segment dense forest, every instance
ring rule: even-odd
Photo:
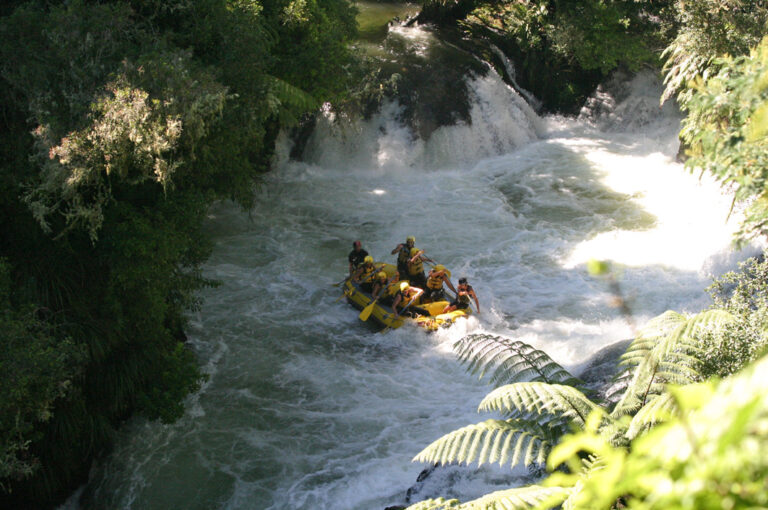
[[[0,9],[0,406],[0,505],[17,508],[52,507],[84,481],[93,460],[107,451],[120,424],[134,415],[170,422],[182,415],[184,397],[197,389],[205,376],[184,343],[186,314],[198,306],[197,290],[216,284],[200,271],[212,248],[201,230],[210,204],[229,199],[246,209],[253,205],[260,174],[269,170],[278,132],[302,125],[323,102],[364,115],[391,81],[379,63],[354,51],[356,8],[345,0],[94,0],[5,2]],[[541,99],[548,111],[575,112],[598,85],[618,70],[658,69],[666,79],[665,100],[677,101],[685,115],[681,137],[690,170],[714,174],[735,195],[734,203],[747,212],[736,242],[765,237],[767,228],[768,42],[762,40],[768,21],[768,2],[743,0],[540,0],[501,2],[479,0],[425,1],[418,19],[455,35],[483,58],[493,61],[488,44],[497,45],[517,64],[520,84]],[[759,359],[766,344],[766,265],[753,262],[742,273],[729,275],[713,290],[713,310],[700,316],[669,318],[631,348],[629,366],[638,368],[621,412],[610,414],[591,403],[581,408],[580,432],[552,451],[548,464],[571,466],[527,501],[594,507],[690,508],[766,506],[766,419],[764,367],[742,368]],[[690,431],[680,412],[690,410],[709,434],[726,414],[739,418],[734,433],[717,436],[719,449],[697,451],[699,472],[682,457],[652,457],[659,447]],[[686,499],[698,479],[710,483],[700,499]],[[644,437],[642,432],[669,418],[672,427]],[[427,452],[420,458],[428,462],[463,460]],[[669,393],[661,389],[668,382],[699,384]],[[434,501],[417,508],[455,507],[458,502]],[[626,437],[629,415],[645,419]],[[649,394],[659,398],[655,408],[640,414]],[[558,417],[558,434],[549,438],[553,446],[568,428]],[[651,486],[664,483],[671,489],[660,497]],[[740,440],[755,437],[755,455]],[[630,473],[619,483],[607,475],[618,472]],[[740,374],[719,385],[714,378]],[[534,404],[522,400],[518,415]],[[554,409],[562,398],[549,393]],[[668,370],[666,379],[647,375]],[[741,456],[723,459],[734,448]]]
[[[82,482],[92,459],[107,448],[118,425],[134,413],[170,422],[181,414],[183,397],[198,387],[202,374],[184,343],[184,314],[196,305],[195,291],[210,284],[199,271],[211,248],[199,231],[208,205],[215,200],[234,200],[247,208],[252,202],[256,177],[267,169],[277,132],[326,100],[343,98],[346,91],[345,68],[353,64],[348,42],[355,32],[354,10],[345,0],[255,2],[214,0],[169,2],[139,1],[5,2],[0,23],[2,190],[0,210],[0,330],[2,334],[0,424],[3,439],[0,469],[5,505],[38,507],[58,500]]]

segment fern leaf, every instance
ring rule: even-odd
[[[574,385],[582,383],[554,361],[545,353],[523,342],[486,334],[474,334],[463,337],[454,346],[460,362],[468,364],[467,370],[474,375],[478,373],[481,380],[487,373],[492,372],[491,380],[494,385],[498,385],[521,381],[538,381]]]
[[[622,364],[627,365],[634,366],[638,364],[653,350],[661,339],[667,336],[687,320],[685,316],[677,312],[669,310],[650,320],[640,332],[637,338],[633,340],[625,353],[622,357]]]
[[[564,501],[562,501],[560,508],[563,510],[575,510],[580,507],[577,499],[584,485],[584,481],[590,478],[594,472],[606,468],[606,461],[601,457],[594,454],[582,459],[582,468],[579,474],[580,478],[568,492]]]
[[[263,75],[262,78],[267,91],[266,102],[268,108],[273,114],[277,114],[284,123],[288,125],[296,123],[298,117],[302,114],[319,108],[319,102],[312,96],[303,90],[281,79],[271,75]]]
[[[667,355],[674,349],[681,345],[695,345],[695,337],[703,331],[709,329],[718,327],[734,320],[733,315],[725,310],[717,309],[711,309],[699,313],[692,317],[677,328],[669,335],[654,349],[658,358],[660,359]]]
[[[530,413],[543,414],[549,414],[564,418],[575,423],[580,427],[584,426],[588,415],[593,411],[602,409],[591,401],[579,390],[570,386],[543,383],[539,382],[524,382],[511,384],[500,387],[488,394],[479,405],[479,411],[500,411],[509,413],[510,417],[525,416]]]
[[[547,502],[547,507],[556,506],[567,497],[571,489],[559,487],[546,487],[534,485],[504,490],[484,495],[480,498],[464,503],[459,503],[456,499],[448,500],[442,498],[426,500],[409,506],[406,510],[528,510],[543,502]]]
[[[633,374],[622,397],[616,405],[612,414],[614,418],[636,412],[652,397],[661,393],[660,382],[673,381],[686,385],[696,379],[695,364],[695,354],[702,352],[698,345],[698,336],[707,329],[720,326],[733,320],[733,316],[724,310],[712,309],[702,312],[688,319],[675,312],[667,312],[651,321],[645,331],[667,332],[666,336],[660,338],[651,350],[647,349],[647,344],[643,343],[632,354]],[[641,351],[645,353],[642,358],[634,358]]]
[[[679,409],[672,395],[667,392],[654,398],[639,410],[632,420],[626,434],[628,439],[633,440],[643,432],[657,423],[665,421],[679,413]]]
[[[457,510],[528,510],[545,501],[548,507],[555,506],[564,500],[570,492],[570,488],[554,487],[546,487],[535,485],[511,489],[494,492],[460,505]]]
[[[425,500],[409,506],[406,510],[436,510],[459,509],[459,501],[455,499],[447,500],[443,498],[433,499]]]
[[[514,420],[497,420],[491,419],[480,423],[467,426],[452,432],[435,441],[416,456],[412,461],[421,462],[447,464],[456,462],[468,465],[476,461],[478,466],[490,463],[513,466],[521,462],[527,466],[537,463],[544,463],[552,444],[527,430],[524,423]]]
[[[483,378],[485,374],[485,369],[489,366],[493,366],[495,359],[504,351],[505,346],[498,343],[490,342],[475,342],[476,338],[481,337],[481,335],[470,335],[459,340],[454,346],[460,362],[465,363],[469,363],[467,369],[472,375],[479,374],[479,379]]]

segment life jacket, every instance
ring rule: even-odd
[[[386,292],[386,294],[394,299],[399,292],[400,292],[400,288],[399,287],[401,282],[393,282],[387,287]]]
[[[443,283],[444,273],[437,276],[429,276],[426,284],[429,289],[434,290],[439,290],[443,288]]]
[[[414,297],[410,295],[409,291],[404,292],[399,290],[394,295],[393,301],[396,301],[398,294],[401,298],[401,299],[398,305],[398,308],[402,309],[410,303]]]
[[[363,266],[362,265],[363,269],[360,275],[360,281],[365,282],[370,281],[377,272],[375,265],[371,265],[370,267]]]
[[[410,275],[414,275],[423,274],[424,270],[423,267],[423,263],[421,257],[419,257],[413,262],[408,265],[408,271]]]
[[[404,243],[398,253],[397,264],[398,268],[405,268],[410,257],[410,248]]]
[[[460,303],[469,305],[471,302],[471,297],[469,293],[474,289],[471,286],[467,285],[466,290],[465,289],[466,294],[458,294],[457,299],[458,302]]]

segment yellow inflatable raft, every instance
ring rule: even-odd
[[[404,324],[409,323],[430,331],[435,331],[442,327],[448,327],[456,320],[471,314],[471,308],[455,310],[451,312],[443,314],[442,310],[450,303],[446,301],[439,301],[428,303],[420,303],[420,298],[413,305],[427,311],[429,315],[418,315],[414,317],[394,316],[391,305],[380,304],[379,301],[375,304],[368,320],[373,320],[385,327],[395,329],[400,327]],[[344,283],[344,294],[351,305],[361,310],[371,303],[371,294],[361,289],[360,285],[348,279]],[[382,270],[390,277],[396,273],[396,266],[389,264],[383,264]],[[383,263],[377,262],[375,267],[380,268]]]

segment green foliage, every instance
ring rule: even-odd
[[[757,45],[765,33],[768,22],[768,3],[762,0],[699,0],[695,1],[675,0],[672,11],[675,15],[678,28],[675,38],[667,47],[663,54],[666,59],[664,67],[666,87],[662,101],[676,95],[680,104],[685,108],[693,93],[689,87],[698,76],[705,80],[719,71],[725,63],[717,59],[726,55],[736,56],[748,54],[751,48]]]
[[[621,398],[613,409],[612,416],[617,417],[636,413],[654,397],[665,391],[665,385],[669,383],[682,384],[692,383],[700,377],[697,370],[699,363],[698,357],[703,351],[701,345],[703,334],[733,320],[732,315],[725,311],[713,308],[688,318],[671,310],[651,321],[630,345],[622,361],[628,368],[622,376],[627,376],[628,384]]]
[[[618,505],[624,508],[645,509],[733,509],[764,508],[768,503],[768,427],[768,400],[764,397],[768,387],[768,357],[764,357],[743,371],[722,382],[713,381],[703,384],[674,389],[671,394],[677,405],[685,411],[682,415],[633,442],[628,452],[614,448],[592,429],[566,438],[553,452],[549,461],[551,467],[564,461],[575,466],[586,452],[600,456],[603,469],[592,471],[586,478],[578,473],[553,475],[544,484],[571,488],[570,509],[614,508]]]
[[[83,350],[68,338],[57,338],[54,328],[38,317],[39,311],[29,306],[17,306],[12,305],[10,269],[6,261],[0,258],[0,438],[0,484],[9,479],[23,479],[33,474],[39,466],[40,460],[29,450],[30,444],[40,436],[37,425],[48,422],[52,419],[57,401],[67,397],[73,391],[75,378],[80,374],[84,359]]]
[[[575,63],[584,70],[598,69],[604,74],[610,73],[621,64],[635,71],[641,63],[653,61],[653,55],[647,39],[656,26],[647,19],[656,7],[650,2],[593,0],[585,2],[554,2],[548,7],[550,15],[543,29],[546,38],[550,41],[554,52]]]
[[[570,386],[537,382],[522,382],[503,386],[489,393],[480,403],[479,410],[486,411],[500,411],[511,417],[524,417],[534,414],[540,416],[549,414],[552,418],[546,421],[539,421],[549,427],[553,427],[562,422],[572,423],[580,427],[584,426],[587,416],[598,407],[580,391]]]
[[[694,82],[690,87],[691,94],[685,103],[689,113],[683,124],[680,136],[687,146],[688,159],[685,165],[690,169],[708,172],[734,193],[734,201],[746,205],[740,230],[735,235],[736,241],[743,243],[752,238],[768,234],[768,155],[768,126],[764,112],[768,111],[768,38],[747,56],[714,59],[719,71]]]
[[[679,409],[671,394],[666,392],[651,398],[648,403],[641,408],[633,417],[626,434],[629,439],[634,439],[657,424],[668,420],[679,414]]]
[[[698,369],[703,380],[714,376],[723,377],[733,374],[746,365],[754,361],[764,353],[768,345],[768,267],[768,263],[764,255],[759,258],[751,258],[740,264],[738,271],[731,271],[717,279],[709,288],[714,307],[728,311],[734,319],[721,328],[707,333],[702,339],[702,353],[699,357],[701,363]]]
[[[117,181],[133,186],[148,181],[159,183],[166,192],[177,170],[195,156],[195,147],[207,133],[209,126],[220,118],[226,98],[225,89],[203,73],[190,77],[187,56],[183,54],[154,56],[131,69],[127,69],[106,86],[106,93],[93,104],[86,129],[71,132],[64,139],[53,141],[49,128],[41,125],[36,131],[42,164],[39,183],[26,194],[25,199],[44,231],[51,232],[49,216],[61,214],[65,231],[74,228],[84,228],[94,242],[104,219],[104,209],[112,199],[111,184]],[[154,97],[144,90],[133,86],[131,82],[144,82],[160,93]]]

